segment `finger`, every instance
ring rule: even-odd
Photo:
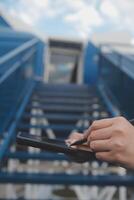
[[[113,159],[112,155],[110,151],[108,152],[98,152],[95,154],[97,159],[108,162],[114,162],[114,157]]]
[[[113,118],[109,118],[111,119],[104,119],[96,121],[94,121],[92,125],[85,131],[83,135],[85,137],[83,138],[88,138],[88,141],[90,141],[90,137],[92,133],[93,129],[94,130],[102,129],[106,127],[110,127],[113,123]]]
[[[69,136],[68,140],[73,141],[71,140],[75,140],[75,141],[83,138],[83,134],[79,133],[75,132],[77,133],[73,133]]]
[[[110,139],[112,135],[112,128],[110,127],[106,128],[100,129],[90,132],[92,133],[88,136],[88,143],[95,140],[101,140]]]
[[[90,147],[93,151],[98,152],[110,151],[111,149],[111,145],[109,140],[96,140],[98,141],[93,141],[90,143]]]
[[[83,138],[83,134],[77,133],[73,133],[69,138],[67,141],[69,145],[70,143],[70,145],[79,140],[82,140]],[[74,147],[75,147],[75,146],[74,145]]]
[[[83,134],[78,132],[74,132],[70,134],[68,138],[74,138],[78,137],[82,135]]]
[[[86,150],[87,151],[92,152],[91,148],[89,147],[91,146],[85,145],[78,145],[74,147],[81,150]]]
[[[112,126],[114,122],[113,118],[109,118],[107,119],[97,120],[93,122],[91,126],[91,130],[95,130],[104,128]]]
[[[84,131],[83,136],[84,138],[88,138],[89,134],[90,136],[91,131],[91,127],[88,128],[88,129]]]
[[[71,143],[72,142],[68,139],[65,140],[66,145],[70,145]]]

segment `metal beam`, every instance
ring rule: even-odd
[[[9,183],[16,184],[23,184],[27,183],[32,184],[42,184],[61,185],[87,185],[92,186],[94,185],[103,187],[101,186],[134,186],[134,176],[132,175],[121,176],[117,175],[95,175],[97,176],[78,174],[80,173],[73,175],[75,174],[68,175],[70,174],[60,173],[55,174],[43,173],[35,173],[15,172],[11,172],[13,173],[7,172],[0,172],[0,183],[5,184]]]
[[[42,114],[38,114],[24,113],[23,115],[23,119],[35,118],[38,119],[47,118],[49,120],[59,120],[66,121],[81,120],[90,120],[88,121],[93,120],[97,118],[90,116],[79,115],[73,114],[56,114],[52,113]]]
[[[5,156],[5,158],[11,159],[26,160],[32,159],[33,160],[38,160],[49,161],[53,161],[57,160],[59,161],[68,160],[68,161],[70,160],[68,156],[67,158],[67,156],[63,154],[51,153],[45,152],[47,151],[42,152],[34,153],[36,152],[32,153],[23,151],[21,152],[17,151],[15,152],[8,152]]]
[[[25,98],[24,98],[22,103],[16,114],[16,116],[13,122],[10,126],[6,133],[5,133],[3,142],[1,143],[0,148],[0,160],[2,160],[4,155],[5,155],[6,151],[8,148],[11,141],[12,140],[15,133],[15,131],[17,124],[19,121],[22,114],[29,99],[33,90],[35,84],[36,83],[32,82],[28,85],[27,86],[23,92],[25,93]]]
[[[47,111],[52,111],[65,112],[69,112],[73,113],[77,112],[77,113],[81,112],[80,113],[98,111],[102,111],[104,110],[101,104],[99,107],[100,108],[93,108],[90,106],[85,105],[81,106],[75,105],[77,106],[73,106],[67,105],[69,106],[59,105],[39,105],[35,106],[33,105],[29,105],[28,104],[27,109],[39,109]]]
[[[62,132],[66,131],[70,131],[74,130],[83,131],[88,128],[88,126],[84,126],[78,127],[74,125],[66,125],[62,124],[58,125],[56,124],[48,125],[44,125],[40,124],[42,125],[38,125],[26,124],[22,123],[18,125],[18,129],[20,130],[27,129],[35,128],[33,129],[43,129],[41,130],[51,129],[57,131],[64,131]]]

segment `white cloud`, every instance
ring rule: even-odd
[[[26,8],[26,10],[29,8],[33,8],[38,10],[47,9],[49,2],[49,0],[20,0],[18,3],[22,6]]]
[[[84,2],[86,1],[80,0],[72,0],[74,1],[70,0],[64,0],[64,1],[66,5],[67,6],[68,6],[74,10],[76,10],[77,12],[77,10],[85,8],[86,5],[87,7],[87,3]]]
[[[72,23],[74,27],[75,27],[78,32],[78,34],[85,37],[89,35],[92,31],[93,28],[96,27],[101,26],[103,23],[103,18],[101,16],[92,5],[83,4],[82,8],[80,7],[73,13],[69,14],[64,17],[65,22]]]
[[[47,10],[48,6],[48,0],[39,0],[41,1],[35,0],[21,0],[20,3],[19,7],[21,8],[22,12],[24,12],[27,17],[31,18],[32,21],[33,19],[33,23],[35,23],[42,17],[45,10]]]
[[[36,26],[37,22],[38,24],[39,19],[41,19],[44,14],[44,11],[48,9],[49,1],[50,0],[39,0],[41,1],[35,0],[22,0],[18,1],[15,5],[16,6],[11,6],[13,7],[8,10],[9,14],[10,14],[14,17],[16,17],[26,23],[33,26]]]
[[[103,1],[101,5],[100,10],[104,15],[112,20],[120,18],[119,17],[119,11],[116,7],[111,1],[106,0],[104,1]]]
[[[44,22],[51,18],[51,20],[59,19],[58,23],[62,22],[66,26],[71,26],[72,28],[71,33],[72,31],[76,34],[82,37],[87,37],[97,29],[105,27],[105,31],[109,28],[109,24],[113,30],[121,29],[125,29],[129,30],[134,33],[133,18],[134,20],[134,0],[95,0],[38,0],[20,0],[18,1],[14,1],[14,5],[12,5],[12,8],[8,10],[9,14],[14,15],[12,16],[19,18],[23,21],[28,24],[36,27],[41,19],[44,19]]]
[[[115,4],[120,14],[120,20],[118,19],[115,20],[119,20],[118,24],[116,25],[119,26],[121,28],[134,34],[134,27],[133,23],[134,15],[134,1],[132,0],[112,0],[113,4]]]
[[[27,24],[32,25],[34,25],[33,19],[30,19],[32,18],[28,15],[24,13],[19,13],[19,18]]]

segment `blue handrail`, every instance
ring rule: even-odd
[[[25,43],[8,53],[0,58],[0,84],[5,80],[15,71],[21,66],[21,64],[25,62],[35,53],[36,49],[33,49],[38,42],[38,40],[34,38],[34,39],[31,40]]]
[[[128,55],[122,53],[117,51],[110,47],[110,53],[104,53],[102,50],[101,52],[104,57],[108,59],[114,64],[115,64],[115,66],[119,68],[131,77],[134,78],[134,67],[133,69],[134,62],[134,58],[132,56]]]
[[[32,47],[36,44],[37,44],[38,40],[35,38],[23,44],[10,52],[5,55],[1,57],[0,58],[0,65],[8,61],[10,60],[8,59],[11,59],[16,56],[20,53],[21,53],[26,50]]]

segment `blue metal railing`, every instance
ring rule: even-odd
[[[32,39],[32,40],[25,43],[19,47],[13,50],[7,54],[1,57],[0,60],[0,84],[13,73],[20,67],[26,63],[33,57],[36,50],[35,48],[38,41],[37,39]]]
[[[134,100],[134,86],[133,88],[134,80],[134,62],[133,55],[128,53],[125,54],[113,49],[108,47],[109,49],[108,51],[104,52],[100,52],[100,81],[103,86],[103,89],[106,90],[109,95],[124,115],[129,118],[133,118],[134,114],[134,108],[133,104]],[[134,48],[133,46],[130,46],[130,48]]]
[[[31,82],[29,86],[27,83],[25,90],[24,88],[22,95],[25,98],[21,100],[23,101],[22,102],[19,108],[16,112],[14,117],[12,116],[13,117],[13,121],[12,121],[11,125],[8,125],[8,128],[5,133],[4,131],[3,134],[4,134],[2,138],[3,141],[1,142],[0,149],[0,160],[2,160],[5,155],[8,148],[10,144],[14,138],[15,137],[16,137],[15,135],[17,124],[19,121],[24,110],[26,105],[27,105],[29,98],[32,92],[34,87],[34,82],[32,85]]]
[[[32,39],[34,37],[30,34],[29,34],[21,32],[16,32],[8,28],[7,30],[7,28],[3,29],[3,28],[1,29],[0,27],[0,48],[1,46],[0,51],[0,56],[2,56],[16,48],[22,44]]]
[[[41,41],[34,37],[30,35],[26,34],[20,34],[12,31],[8,31],[8,33],[2,34],[0,36],[0,44],[6,48],[8,42],[12,47],[12,51],[8,49],[6,54],[0,57],[0,97],[1,95],[0,102],[0,140],[2,141],[0,147],[0,159],[1,161],[15,133],[15,129],[22,112],[29,98],[34,86],[34,77],[41,75],[36,73],[39,71],[42,71],[43,66],[39,64],[41,64],[43,57],[43,50],[43,45]],[[15,48],[14,42],[17,42],[17,47]],[[38,51],[40,51],[40,56],[38,57]],[[40,69],[35,69],[38,67]],[[39,57],[40,59],[38,62]]]

